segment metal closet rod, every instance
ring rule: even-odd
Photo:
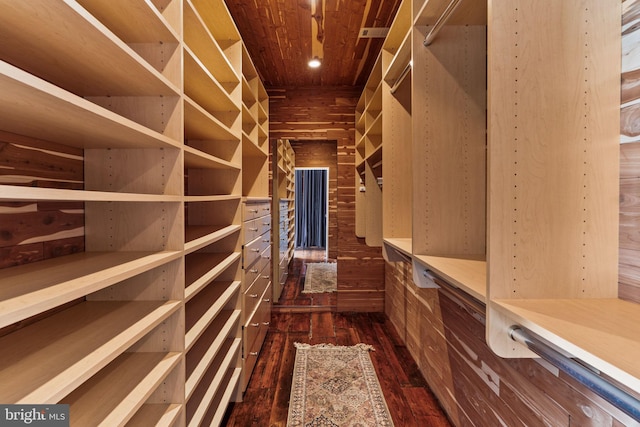
[[[513,325],[509,331],[509,336],[515,341],[524,345],[532,351],[556,367],[569,375],[637,421],[640,421],[640,401],[631,395],[574,360],[553,349],[529,331],[519,326]]]
[[[390,93],[393,94],[397,91],[400,85],[404,79],[408,74],[411,70],[412,66],[411,60],[405,67],[398,77],[395,81],[393,85],[390,89]]]
[[[440,30],[453,13],[461,1],[462,0],[452,0],[447,7],[443,13],[438,19],[430,31],[427,35],[423,42],[423,46],[429,46],[433,41]]]

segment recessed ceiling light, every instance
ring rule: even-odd
[[[320,59],[316,56],[308,62],[308,66],[312,68],[316,68],[320,67],[321,63]]]

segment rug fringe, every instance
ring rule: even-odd
[[[352,346],[339,346],[329,343],[324,343],[312,345],[306,343],[294,342],[295,348],[300,349],[323,348],[343,349],[352,348],[356,348],[362,351],[375,351],[375,348],[371,345],[363,343],[359,343]]]

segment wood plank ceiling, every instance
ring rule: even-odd
[[[401,0],[225,0],[257,69],[267,87],[348,86],[363,86],[382,46],[383,38],[359,38],[360,28],[390,27]],[[317,69],[308,68],[308,61],[314,56],[320,57],[323,64]]]

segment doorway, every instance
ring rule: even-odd
[[[295,249],[324,249],[326,259],[328,255],[328,241],[329,179],[329,168],[313,168],[295,167]]]

